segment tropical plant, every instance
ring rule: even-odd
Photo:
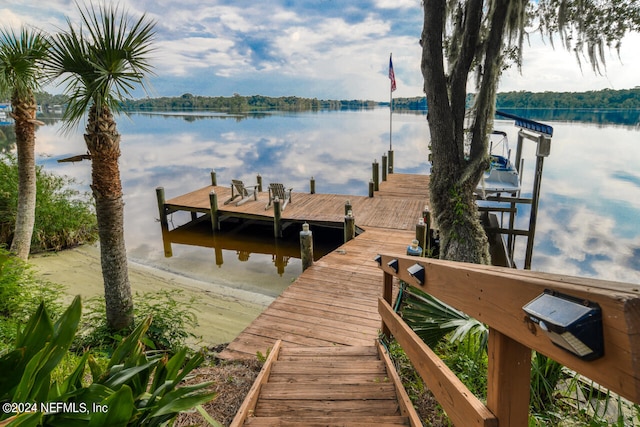
[[[422,55],[421,65],[427,102],[433,166],[430,182],[431,207],[441,238],[440,258],[478,263],[489,263],[488,241],[480,223],[473,192],[488,164],[487,146],[495,109],[497,87],[502,71],[509,60],[520,65],[526,26],[533,27],[549,38],[558,33],[566,49],[575,50],[578,59],[585,52],[595,71],[600,71],[605,46],[618,47],[621,39],[627,32],[640,30],[640,3],[633,0],[465,0],[459,1],[423,0],[424,24],[421,37]],[[466,114],[468,81],[476,81],[475,97],[470,116]],[[471,122],[466,133],[464,125]]]
[[[117,347],[105,367],[97,364],[89,352],[85,353],[71,373],[61,382],[51,381],[51,375],[68,351],[76,333],[81,315],[81,300],[78,296],[56,322],[52,324],[44,304],[40,305],[38,309],[18,335],[14,349],[0,357],[0,401],[12,408],[11,404],[18,402],[29,405],[26,411],[17,404],[15,408],[21,411],[4,411],[0,416],[0,424],[10,426],[76,425],[81,426],[153,426],[166,425],[181,411],[190,409],[212,399],[215,393],[202,391],[209,383],[179,386],[187,375],[204,361],[201,354],[187,360],[187,350],[183,349],[171,357],[162,353],[148,354],[143,344],[144,336],[152,321],[149,316]],[[93,381],[88,385],[84,385],[87,364]],[[55,402],[61,406],[47,407],[46,402]]]
[[[189,299],[185,298],[181,290],[163,290],[155,292],[147,292],[134,295],[134,313],[136,319],[143,319],[153,315],[153,322],[147,331],[145,344],[155,350],[167,350],[174,353],[185,347],[189,338],[197,338],[195,334],[188,332],[198,325],[197,318],[194,312],[194,298]],[[105,320],[105,305],[102,297],[94,297],[87,301],[79,333],[74,347],[87,348],[100,348],[108,352],[118,344],[121,338],[118,334],[114,334],[107,326]]]
[[[121,101],[126,97],[130,97],[137,86],[145,87],[145,74],[150,72],[149,56],[152,51],[155,24],[143,15],[135,22],[122,10],[115,6],[104,5],[97,10],[94,6],[79,7],[82,23],[78,29],[67,19],[68,30],[53,36],[51,56],[47,66],[53,78],[61,79],[62,84],[66,85],[65,93],[69,98],[69,103],[64,113],[65,129],[75,127],[88,111],[86,131],[84,136],[92,164],[92,189],[95,200],[99,234],[102,272],[104,281],[107,323],[112,330],[119,330],[133,325],[133,306],[128,272],[124,234],[124,206],[118,161],[120,154],[120,135],[117,131],[113,113],[121,110]]]
[[[41,302],[46,303],[51,314],[57,314],[61,312],[60,304],[57,302],[62,286],[36,279],[35,275],[29,264],[10,254],[6,249],[0,247],[0,354],[14,343],[18,327],[25,324]]]
[[[13,31],[6,30],[0,31],[0,93],[11,93],[12,116],[15,121],[15,129],[19,171],[17,213],[11,251],[24,260],[28,259],[35,219],[36,189],[35,150],[36,114],[37,106],[34,94],[43,76],[42,65],[48,54],[49,45],[47,37],[39,31],[23,28],[19,34]]]
[[[52,250],[60,250],[96,241],[97,236],[97,228],[94,210],[92,203],[86,195],[79,192],[73,188],[75,183],[73,179],[47,172],[39,165],[36,169],[37,196],[36,201],[36,218],[32,237],[31,252],[34,253]],[[13,234],[17,214],[16,210],[18,171],[17,158],[11,154],[0,154],[0,174],[3,178],[0,182],[0,244],[9,243]]]
[[[424,342],[431,347],[435,347],[444,337],[449,335],[449,342],[461,342],[468,336],[475,336],[480,350],[486,350],[488,339],[488,328],[481,322],[452,307],[417,288],[408,287],[404,290],[406,294],[402,311],[402,316],[405,321]]]

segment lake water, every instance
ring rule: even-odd
[[[302,270],[299,259],[285,257],[286,266],[277,266],[283,258],[266,253],[225,250],[217,254],[209,247],[172,243],[172,257],[165,257],[154,188],[163,186],[168,199],[210,184],[210,170],[215,168],[219,186],[238,178],[253,184],[260,173],[265,187],[270,182],[281,182],[299,192],[309,192],[309,178],[315,177],[316,192],[367,195],[373,160],[379,161],[389,147],[389,109],[378,109],[370,111],[319,112],[258,114],[246,117],[215,114],[136,114],[118,119],[118,129],[122,136],[121,173],[125,196],[125,235],[129,256],[132,261],[175,272],[200,280],[272,296],[280,294]],[[601,124],[549,121],[554,128],[550,156],[545,161],[537,229],[532,264],[533,270],[640,283],[640,126],[632,125]],[[423,115],[395,113],[393,119],[393,147],[395,155],[395,171],[401,173],[428,173],[428,125]],[[78,179],[82,188],[88,190],[90,167],[88,162],[58,164],[57,159],[87,152],[81,134],[61,135],[59,123],[38,128],[36,149],[45,168]],[[535,147],[534,143],[525,143],[524,195],[531,186]],[[514,147],[518,131],[511,121],[496,121],[496,128],[507,131]],[[521,207],[518,227],[524,227],[528,221],[527,207]],[[524,244],[518,244],[516,258],[522,266]],[[186,216],[174,215],[174,225],[188,221]]]

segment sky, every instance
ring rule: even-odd
[[[120,0],[119,4],[137,18],[143,13],[157,22],[154,59],[155,75],[150,77],[151,89],[149,96],[179,96],[185,93],[207,96],[230,96],[236,93],[241,95],[292,96],[325,99],[360,99],[387,101],[391,98],[388,74],[389,57],[392,53],[397,86],[393,98],[423,96],[420,66],[421,49],[418,43],[423,23],[421,0],[272,0],[259,2],[242,0]],[[640,57],[637,53],[640,34],[634,33],[624,38],[619,56],[616,51],[606,52],[607,66],[605,75],[595,75],[585,60],[581,69],[575,56],[556,44],[555,50],[548,41],[544,42],[534,33],[525,49],[522,73],[508,69],[501,81],[498,91],[567,91],[572,92],[605,89],[629,89],[640,85]],[[0,4],[0,27],[18,29],[24,24],[53,33],[67,27],[66,18],[79,23],[76,5],[70,0],[3,0]],[[48,87],[47,91],[58,94],[62,88]]]

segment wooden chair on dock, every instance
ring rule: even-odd
[[[277,197],[282,203],[281,209],[284,210],[286,206],[291,200],[292,188],[285,189],[284,185],[281,183],[270,183],[268,188],[269,192],[269,201],[265,208],[266,211],[272,204]]]
[[[232,180],[231,189],[231,197],[223,203],[226,205],[230,203],[240,196],[240,200],[236,202],[236,206],[240,206],[242,204],[248,201],[253,197],[254,200],[257,200],[258,191],[258,184],[248,187],[244,185],[243,181],[239,180]]]

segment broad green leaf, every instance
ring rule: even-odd
[[[112,427],[125,426],[128,424],[135,409],[135,404],[131,389],[124,384],[119,390],[103,401],[103,405],[107,408],[107,412],[93,412],[88,427],[98,427],[107,426]]]
[[[107,367],[109,369],[115,365],[122,364],[128,355],[133,354],[135,351],[139,341],[144,334],[148,329],[151,323],[151,317],[147,317],[144,321],[140,323],[130,335],[122,341],[114,351]]]
[[[37,412],[35,413],[24,413],[14,417],[5,427],[35,427],[40,426],[43,416],[42,412]]]

